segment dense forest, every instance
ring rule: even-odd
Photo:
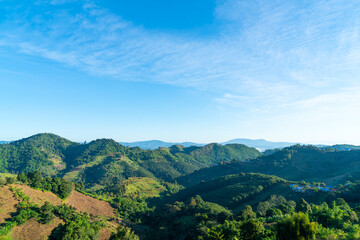
[[[20,235],[24,240],[28,233],[22,228],[35,223],[40,227],[48,229],[40,239],[180,239],[230,239],[246,240],[259,239],[360,239],[360,228],[358,216],[360,212],[360,151],[341,145],[331,148],[298,145],[264,152],[239,144],[220,145],[215,143],[202,146],[185,147],[178,145],[152,150],[146,150],[135,147],[126,147],[110,139],[100,139],[84,144],[76,143],[52,134],[39,134],[28,138],[0,145],[0,239],[16,239]],[[90,209],[101,205],[105,207],[94,212]],[[109,214],[102,217],[105,208]],[[84,206],[93,204],[87,211]]]

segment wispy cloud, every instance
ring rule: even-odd
[[[247,102],[256,107],[285,104],[313,98],[320,94],[324,94],[340,86],[351,87],[359,81],[360,47],[359,29],[360,25],[360,1],[313,1],[308,3],[289,1],[252,1],[222,0],[215,11],[216,23],[220,30],[217,36],[197,37],[193,35],[162,31],[148,30],[133,24],[89,1],[51,0],[53,1],[39,1],[37,5],[22,5],[21,10],[13,14],[2,24],[4,30],[1,34],[1,46],[11,47],[24,53],[43,57],[75,67],[95,75],[103,75],[126,81],[148,81],[213,91],[220,96],[216,101],[220,103],[244,107],[240,103]],[[66,8],[68,2],[76,2],[70,7]]]

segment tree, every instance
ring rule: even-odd
[[[298,212],[309,213],[307,212],[312,212],[311,206],[302,198],[298,201],[300,202],[297,202],[295,210]]]
[[[52,206],[50,202],[46,201],[41,207],[40,209],[42,213],[46,214],[53,211],[54,207]]]
[[[37,188],[38,189],[42,187],[42,181],[43,179],[40,171],[34,171],[36,172],[31,172],[27,173],[27,177],[30,183],[30,186],[34,188]]]
[[[239,217],[240,220],[246,220],[254,218],[256,218],[256,213],[254,212],[253,211],[252,207],[250,205],[246,205],[242,212],[241,213]]]
[[[22,172],[17,176],[17,180],[24,183],[27,183],[28,179],[26,175],[24,175],[26,174]]]
[[[14,184],[16,182],[16,178],[14,177],[6,177],[6,184]]]
[[[139,238],[135,233],[131,231],[131,229],[127,227],[119,226],[117,230],[117,233],[112,233],[112,234],[109,240],[139,240]]]
[[[260,236],[265,232],[265,229],[262,223],[256,219],[251,219],[244,221],[240,227],[240,228],[242,235],[242,239],[245,240],[254,240],[261,237]]]
[[[68,197],[71,193],[73,189],[73,183],[71,182],[67,182],[69,181],[62,180],[61,184],[59,185],[58,192],[56,193],[60,198],[64,199]]]
[[[48,224],[52,222],[55,217],[55,216],[53,212],[49,212],[45,214],[43,222],[46,224]]]
[[[278,240],[308,240],[315,239],[315,234],[317,231],[318,227],[316,222],[310,222],[308,215],[302,212],[298,212],[300,213],[293,213],[292,216],[289,216],[284,219],[279,221],[276,226]]]
[[[85,187],[83,182],[76,182],[75,185],[75,189],[79,191],[80,191],[84,190]]]
[[[282,216],[282,211],[280,209],[274,208],[270,208],[268,211],[267,209],[266,216],[267,217]]]
[[[240,239],[241,235],[241,231],[240,226],[241,226],[241,222],[224,220],[226,221],[224,223],[223,225],[218,225],[208,230],[208,238],[206,238],[210,240],[225,239],[233,240]]]

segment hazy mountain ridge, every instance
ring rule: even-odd
[[[180,145],[185,147],[198,146],[203,146],[207,144],[196,143],[192,142],[183,142],[179,143],[173,142],[166,142],[159,140],[147,140],[149,141],[145,141],[127,142],[118,142],[121,144],[128,147],[139,147],[143,149],[156,149],[160,147],[170,147],[174,145]]]
[[[253,147],[258,149],[262,151],[269,149],[282,148],[290,146],[297,144],[298,143],[282,142],[273,142],[262,139],[251,139],[241,138],[237,138],[225,142],[217,143],[222,145],[233,144],[243,144],[249,147]],[[173,145],[181,145],[185,147],[196,146],[203,146],[208,145],[204,143],[184,142],[180,143],[166,142],[159,140],[150,140],[148,141],[126,142],[120,142],[120,144],[131,147],[139,147],[143,149],[155,149],[161,147],[169,147]]]

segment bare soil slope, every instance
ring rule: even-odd
[[[20,203],[19,202],[14,196],[11,190],[6,186],[2,187],[0,187],[0,224],[5,222],[5,219],[12,217],[9,215],[14,212],[16,212],[16,204]]]
[[[64,202],[74,207],[78,210],[76,211],[86,212],[97,216],[114,217],[115,217],[115,213],[114,210],[108,202],[102,201],[85,195],[81,193],[73,190],[69,198]]]
[[[53,193],[51,192],[42,192],[44,191],[34,189],[26,185],[14,184],[14,187],[21,188],[24,193],[34,202],[40,206],[41,206],[47,201],[51,203],[53,205],[58,206],[56,205],[60,205],[64,202],[62,200]]]
[[[25,223],[25,224],[18,226],[15,227],[12,232],[12,238],[15,240],[43,240],[48,239],[53,229],[57,227],[57,226],[64,221],[60,220],[62,219],[56,218],[49,224],[42,224],[40,223],[35,220],[30,220]]]

